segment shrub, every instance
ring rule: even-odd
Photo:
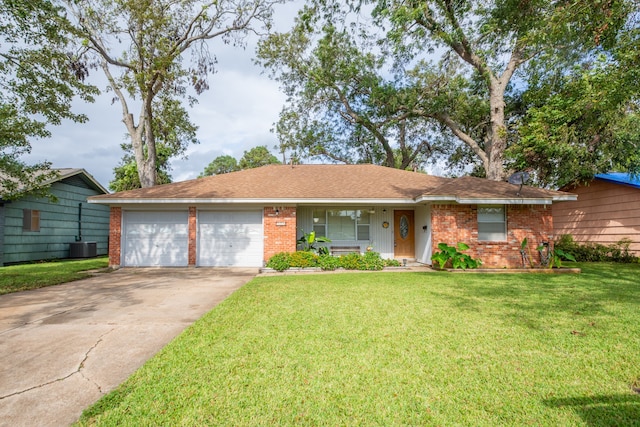
[[[359,270],[361,255],[357,253],[351,253],[344,255],[340,256],[339,261],[340,259],[340,266],[345,269],[352,270]]]
[[[299,251],[290,254],[289,262],[291,267],[305,268],[310,267],[316,267],[317,265],[318,256],[311,252],[303,251]]]
[[[331,271],[335,270],[340,267],[341,263],[339,258],[326,254],[318,257],[318,266],[323,270],[327,271]]]
[[[277,271],[283,271],[290,268],[290,264],[291,254],[287,252],[281,252],[272,256],[267,262],[266,267],[271,268]]]
[[[402,265],[401,262],[395,259],[384,259],[384,266],[387,267],[399,267]]]
[[[577,261],[582,262],[600,262],[605,261],[629,263],[637,261],[637,257],[628,250],[631,243],[631,239],[623,239],[614,244],[606,245],[591,242],[583,244],[575,242],[572,235],[566,234],[561,236],[554,245],[555,250],[559,249],[563,251],[572,253]]]
[[[361,256],[359,264],[359,270],[382,270],[385,264],[381,257],[379,253],[377,252],[370,251]]]
[[[301,268],[312,267],[320,267],[322,270],[331,271],[341,267],[348,270],[381,270],[386,266],[401,266],[400,262],[396,260],[382,259],[379,253],[375,252],[368,252],[363,255],[356,253],[347,254],[338,258],[327,254],[317,255],[312,252],[302,251],[298,251],[293,253],[283,252],[273,255],[267,262],[266,267],[271,268],[277,271],[283,271],[293,267]]]

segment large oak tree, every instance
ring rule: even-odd
[[[153,125],[156,113],[154,106],[156,98],[160,96],[176,100],[187,95],[190,86],[199,94],[208,88],[207,76],[214,71],[216,59],[209,49],[207,42],[215,39],[241,46],[247,34],[264,30],[270,25],[273,5],[280,0],[64,0],[74,19],[78,33],[84,38],[87,51],[93,56],[96,65],[102,69],[121,108],[123,120],[129,136],[141,186],[146,188],[157,183],[157,126]],[[138,108],[137,117],[133,113],[134,108]],[[192,96],[189,101],[196,102]]]
[[[341,157],[340,148],[350,147],[331,134],[349,135],[349,145],[358,139],[369,144],[351,146],[362,152],[376,140],[375,146],[389,158],[398,145],[400,130],[390,133],[389,123],[398,126],[408,123],[428,140],[438,140],[456,144],[448,159],[462,167],[474,166],[476,172],[493,180],[505,179],[509,166],[534,168],[540,165],[522,164],[523,154],[509,148],[531,139],[532,132],[521,131],[532,118],[525,108],[542,105],[531,103],[532,99],[543,100],[541,81],[552,82],[556,94],[563,91],[557,84],[578,65],[589,67],[600,52],[608,57],[613,68],[620,64],[610,53],[626,35],[638,30],[633,18],[638,8],[635,0],[597,0],[589,2],[538,0],[378,0],[349,2],[350,9],[335,0],[312,0],[300,15],[296,27],[286,34],[274,36],[261,52],[264,64],[274,70],[290,97],[278,127],[281,139],[297,147],[325,150],[325,156]],[[599,151],[601,156],[612,155],[615,142],[601,137],[604,149]],[[626,99],[615,104],[616,111],[623,111],[634,103],[632,90]],[[336,35],[344,39],[333,51],[322,53],[330,42],[335,43]],[[336,131],[350,121],[350,133]],[[373,30],[362,31],[373,16]],[[381,68],[392,57],[393,67]],[[317,115],[321,111],[334,111],[333,115]],[[349,12],[356,10],[361,14],[354,18]],[[329,32],[340,24],[344,30]],[[614,99],[613,91],[603,95]],[[338,141],[332,147],[328,140]]]

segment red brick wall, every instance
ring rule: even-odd
[[[536,248],[544,241],[553,242],[553,228],[552,211],[550,206],[536,205],[506,205],[507,211],[507,242],[478,242],[477,205],[464,205],[450,204],[448,205],[433,205],[431,210],[432,220],[432,233],[433,251],[438,251],[437,245],[442,242],[452,245],[462,242],[468,244],[470,248],[466,253],[475,258],[479,258],[483,263],[483,267],[494,268],[515,268],[522,267],[522,261],[520,253],[520,246],[523,239],[527,238],[532,257],[538,263],[538,258]]]
[[[109,256],[109,266],[115,268],[120,267],[121,255],[122,215],[122,209],[119,207],[110,207],[109,246],[108,252]]]
[[[196,207],[189,207],[188,228],[188,266],[196,266],[197,237],[196,239],[197,234]]]
[[[275,254],[281,252],[296,252],[297,226],[296,207],[264,207],[264,260],[267,261]]]

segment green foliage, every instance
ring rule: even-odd
[[[605,245],[591,242],[585,243],[580,243],[576,242],[571,235],[567,234],[561,236],[554,245],[555,250],[561,250],[566,253],[570,253],[574,256],[576,261],[581,262],[601,262],[606,261],[611,262],[630,263],[638,261],[638,257],[629,251],[631,240],[627,238],[621,240],[615,244]]]
[[[318,254],[308,251],[298,251],[293,253],[283,252],[276,254],[270,258],[265,267],[271,268],[277,271],[282,271],[293,268],[319,267],[323,270],[332,271],[338,268],[342,268],[346,270],[381,270],[386,266],[400,266],[399,262],[395,260],[388,260],[382,259],[379,253],[371,251],[363,254],[355,253],[346,254],[339,257],[335,257],[328,254]]]
[[[233,172],[239,170],[238,162],[235,158],[229,155],[223,155],[215,158],[210,164],[206,166],[204,171],[198,177],[217,175]]]
[[[73,52],[72,44],[74,39],[70,32],[70,24],[58,3],[47,0],[17,1],[1,0],[0,8],[0,199],[9,200],[21,197],[27,193],[39,196],[48,195],[46,183],[56,175],[50,169],[50,163],[44,162],[29,164],[22,160],[22,156],[31,152],[31,139],[51,137],[50,125],[60,125],[65,119],[80,123],[86,122],[87,116],[73,112],[71,106],[74,99],[91,103],[98,89],[83,82],[88,73],[87,68]]]
[[[439,243],[438,247],[441,251],[433,253],[431,259],[439,264],[440,268],[444,269],[446,265],[451,265],[455,269],[473,269],[478,267],[482,264],[481,260],[472,258],[468,255],[461,252],[470,248],[466,243],[459,242],[456,247],[450,246],[445,243]]]
[[[314,252],[320,254],[328,254],[328,249],[324,246],[316,247],[316,243],[327,243],[332,241],[324,236],[316,236],[315,230],[308,233],[304,233],[304,230],[302,230],[303,236],[297,241],[297,245],[302,247],[302,251],[309,251]]]
[[[399,267],[402,265],[400,261],[395,259],[384,259],[384,266],[387,267]]]
[[[274,0],[223,0],[214,2],[198,0],[157,0],[153,1],[123,0],[115,2],[99,0],[63,0],[67,15],[73,19],[75,35],[93,66],[102,69],[108,81],[109,87],[122,110],[122,117],[131,141],[141,186],[146,188],[157,184],[157,141],[161,140],[161,126],[154,121],[176,116],[158,111],[158,99],[181,100],[186,98],[190,106],[197,100],[187,94],[190,87],[199,95],[209,88],[207,76],[215,71],[216,59],[209,49],[211,39],[220,39],[237,46],[243,46],[248,33],[270,26]],[[191,140],[176,136],[174,152],[181,152]],[[133,105],[139,106],[139,112],[136,116],[130,111]],[[166,129],[170,132],[177,127],[168,122]],[[189,122],[186,114],[178,118],[180,122]]]
[[[119,165],[114,168],[114,178],[109,184],[110,190],[117,192],[141,188],[137,164],[133,154],[131,144],[122,144],[121,146],[125,153]],[[170,168],[169,161],[172,155],[172,150],[163,144],[160,144],[156,146],[158,153],[156,167],[156,184],[162,184],[171,183],[172,179],[168,172]]]
[[[344,4],[334,2],[327,6],[327,15],[319,7],[307,6],[301,10],[294,28],[287,33],[276,33],[261,42],[258,49],[259,61],[282,86],[289,99],[276,126],[282,152],[289,152],[293,158],[316,158],[347,163],[373,163],[401,169],[419,168],[428,161],[436,149],[437,139],[424,137],[435,129],[432,124],[406,111],[406,105],[420,95],[390,78],[391,58],[375,48],[375,36],[366,33],[372,30],[362,25],[353,34],[339,26],[346,9]]]
[[[339,258],[341,267],[348,270],[359,270],[361,265],[361,261],[362,255],[358,253],[348,253],[350,254],[341,255]]]
[[[558,248],[549,249],[549,247],[544,245],[540,245],[537,249],[540,253],[541,257],[541,264],[550,268],[562,268],[562,261],[565,260],[576,262],[575,257],[570,253]]]
[[[323,270],[327,271],[331,271],[335,270],[341,266],[340,259],[329,254],[323,254],[318,257],[318,266]]]
[[[289,150],[294,158],[314,157],[345,163],[368,162],[403,168],[421,166],[425,161],[446,158],[449,171],[502,180],[508,169],[531,170],[538,185],[556,186],[612,166],[634,171],[640,170],[637,115],[639,46],[637,0],[581,2],[558,2],[549,0],[484,2],[456,1],[391,2],[384,0],[372,0],[373,8],[362,7],[363,2],[308,1],[290,32],[273,34],[259,45],[258,60],[281,84],[288,98],[276,127],[283,153]],[[606,66],[600,70],[595,57],[604,57]],[[373,21],[360,15],[373,10]]]
[[[291,253],[287,252],[281,252],[272,256],[267,262],[266,267],[273,269],[277,271],[283,271],[291,267]]]
[[[272,154],[271,154],[266,146],[258,146],[253,148],[248,151],[244,151],[244,153],[238,164],[238,168],[242,170],[260,167],[272,164],[280,164],[281,162]]]
[[[299,251],[291,253],[289,260],[290,267],[303,268],[316,267],[318,263],[318,255],[311,252],[303,251]]]
[[[640,92],[636,83],[640,75],[636,67],[616,60],[616,55],[600,55],[593,63],[580,65],[554,80],[532,83],[522,95],[523,108],[526,112],[519,119],[517,142],[507,152],[514,169],[528,169],[536,172],[532,175],[538,185],[559,187],[577,181],[589,180],[597,173],[608,172],[614,169],[633,172],[640,172],[640,119],[637,102]],[[636,53],[635,64],[640,60],[640,40],[637,46],[631,50]]]
[[[382,270],[385,265],[385,261],[383,260],[378,252],[368,251],[363,254],[360,259],[359,270]]]

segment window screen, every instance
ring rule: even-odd
[[[507,234],[506,231],[506,222],[505,207],[501,205],[499,206],[478,206],[478,241],[506,241]]]

